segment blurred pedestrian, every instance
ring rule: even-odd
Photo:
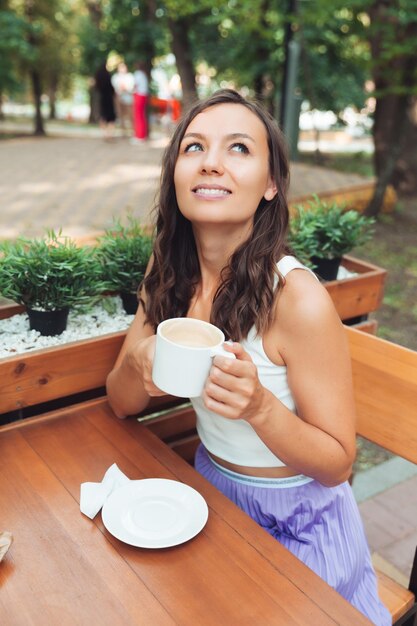
[[[96,72],[95,77],[95,86],[99,94],[100,120],[100,127],[102,128],[104,139],[107,141],[113,139],[116,116],[114,98],[115,100],[115,91],[111,79],[111,75],[107,68],[106,63],[103,63]]]
[[[116,73],[111,77],[116,96],[116,102],[117,116],[124,134],[128,133],[132,126],[133,100],[134,78],[132,73],[128,71],[126,63],[122,62],[118,64]]]
[[[144,141],[148,138],[148,128],[147,109],[149,89],[149,83],[147,74],[145,68],[145,64],[140,60],[136,65],[136,69],[134,73],[133,115],[134,125],[134,137],[131,143],[136,143]]]

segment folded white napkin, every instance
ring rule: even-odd
[[[99,511],[110,494],[118,487],[129,482],[129,478],[120,470],[115,463],[109,467],[104,476],[101,483],[89,482],[82,483],[80,489],[80,509],[83,514],[93,519]]]

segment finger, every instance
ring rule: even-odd
[[[238,391],[241,381],[244,377],[235,372],[231,373],[225,371],[213,364],[208,378],[207,383],[212,383],[230,391]]]
[[[238,411],[240,414],[245,411],[249,404],[250,404],[253,393],[253,386],[252,382],[247,380],[243,381],[235,378],[233,387],[227,387],[222,384],[217,384],[210,378],[207,383],[204,390],[208,398],[225,404]]]
[[[224,342],[223,346],[225,350],[234,354],[238,360],[245,361],[252,361],[251,357],[244,349],[242,345],[238,342]]]
[[[221,356],[216,356],[213,360],[213,364],[209,374],[216,368],[225,374],[240,378],[246,378],[244,377],[252,378],[257,376],[257,370],[252,361],[225,358]]]
[[[211,396],[205,390],[203,393],[203,401],[207,409],[213,412],[226,418],[232,419],[236,419],[242,417],[241,411],[232,405],[227,402],[224,402]],[[229,398],[233,395],[231,393],[226,391],[219,388],[219,393],[218,397],[222,396],[224,399]]]
[[[226,386],[222,380],[217,384],[213,379],[209,379],[206,384],[205,390],[208,396],[218,401],[223,402],[231,406],[240,411],[244,411],[253,401],[257,391],[256,386],[252,380],[235,378],[230,385]]]
[[[207,397],[218,402],[230,404],[233,400],[234,392],[231,391],[212,382],[208,382],[204,390]]]

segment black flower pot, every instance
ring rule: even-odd
[[[47,311],[27,309],[27,313],[29,318],[30,330],[37,330],[41,335],[50,336],[55,336],[61,334],[66,329],[69,310],[67,306],[66,308]]]
[[[138,306],[138,300],[137,293],[125,292],[121,292],[120,294],[125,312],[130,315],[136,314]]]
[[[315,257],[315,256],[310,258],[314,266],[314,270],[317,275],[325,281],[329,281],[337,279],[338,271],[341,264],[341,257],[331,259]]]

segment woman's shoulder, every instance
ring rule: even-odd
[[[318,324],[326,323],[338,318],[334,305],[326,289],[320,282],[314,272],[305,266],[293,257],[284,257],[278,264],[279,272],[284,264],[285,281],[280,291],[277,301],[276,317],[280,325],[311,327]]]
[[[284,255],[277,263],[277,268],[280,274],[285,277],[293,270],[299,269],[304,270],[308,272],[316,278],[317,278],[313,271],[308,267],[301,262],[295,257],[291,255]]]

